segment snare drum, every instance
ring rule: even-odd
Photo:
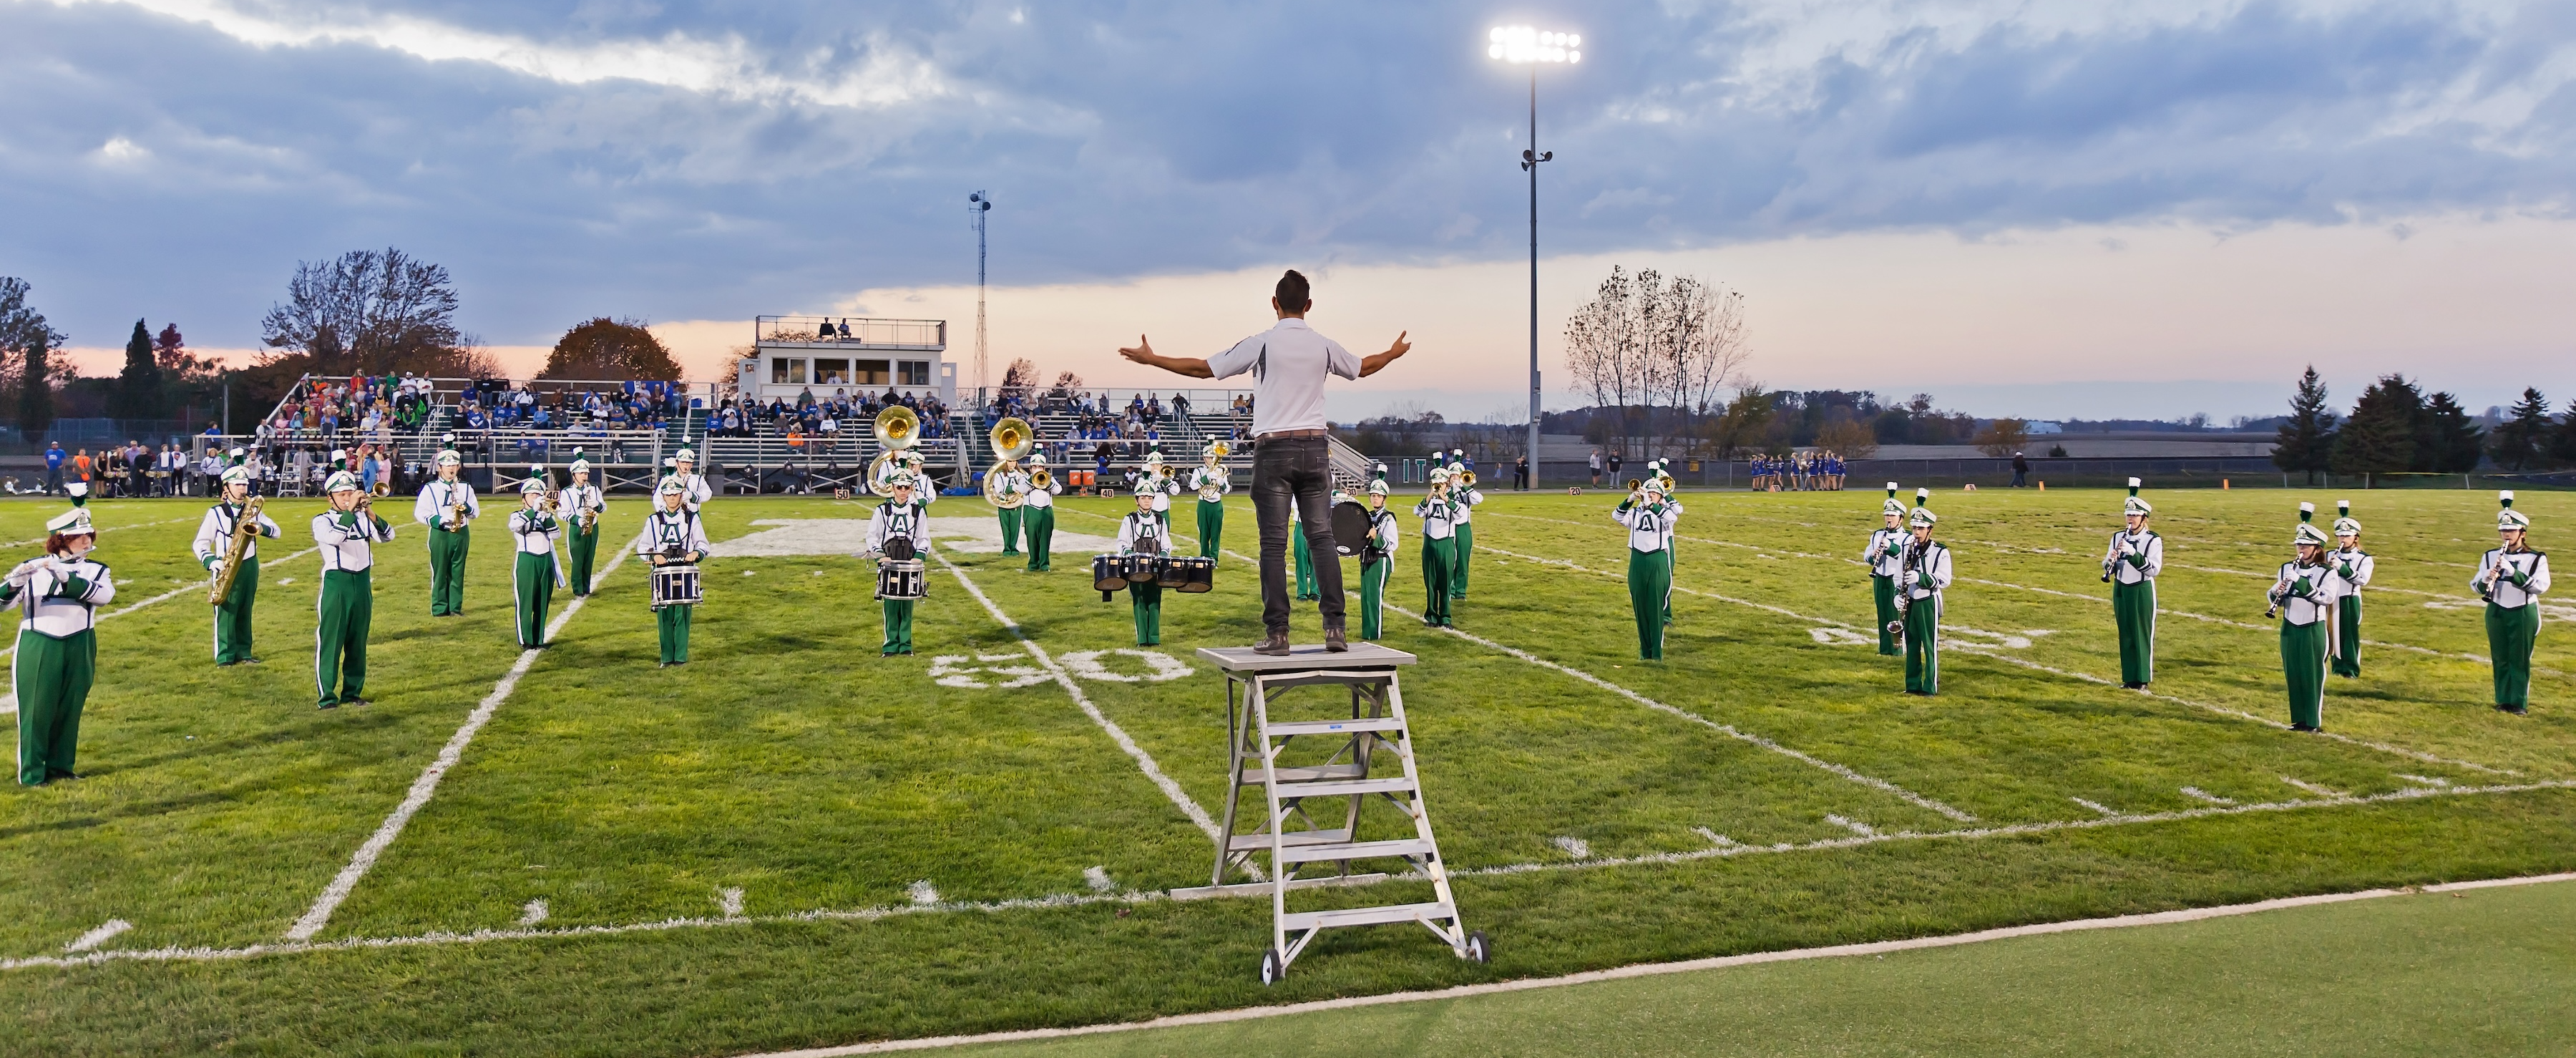
[[[1112,592],[1125,589],[1127,582],[1125,556],[1105,555],[1094,556],[1095,591]]]
[[[1207,557],[1187,556],[1170,558],[1159,583],[1183,593],[1204,593],[1212,590],[1216,560]]]
[[[897,601],[922,599],[926,593],[926,569],[923,561],[915,559],[889,559],[880,561],[877,594],[878,598]]]
[[[670,565],[653,569],[651,575],[652,609],[657,610],[672,605],[696,605],[703,601],[700,572],[696,566]]]

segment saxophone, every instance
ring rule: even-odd
[[[219,605],[224,602],[237,577],[243,560],[252,541],[259,532],[259,518],[263,503],[263,497],[252,495],[247,498],[242,512],[235,524],[222,567],[212,582],[209,600],[210,604]]]

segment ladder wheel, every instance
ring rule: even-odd
[[[1284,968],[1278,950],[1274,948],[1264,952],[1260,963],[1259,974],[1261,983],[1266,986],[1277,984],[1284,976]]]
[[[1480,964],[1489,964],[1491,951],[1488,938],[1481,930],[1469,934],[1466,945],[1466,958]]]

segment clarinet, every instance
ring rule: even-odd
[[[2496,562],[2489,569],[2481,589],[2481,601],[2492,602],[2495,589],[2509,565],[2509,559],[2513,552],[2501,546],[2497,551]]]
[[[2107,583],[2112,582],[2115,570],[2118,562],[2122,556],[2120,545],[2122,532],[2114,532],[2112,539],[2112,547],[2111,552],[2106,558],[2103,564],[2102,582]]]
[[[1911,589],[1906,582],[1905,574],[1917,568],[1923,549],[1919,542],[1909,538],[1900,559],[1900,566],[1896,580],[1896,589],[1894,604],[1898,617],[1889,623],[1886,630],[1889,634],[1902,636],[1904,632],[1904,620],[1910,608],[1911,598]]]
[[[2277,617],[2286,599],[2288,591],[2296,575],[2298,564],[2294,562],[2286,566],[2278,582],[2266,594],[2269,604],[2264,615],[2266,619]]]

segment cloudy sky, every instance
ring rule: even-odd
[[[1267,282],[1286,264],[1318,274],[1318,326],[1365,350],[1410,329],[1419,358],[1336,399],[1345,415],[1410,400],[1475,417],[1522,400],[1528,309],[1525,73],[1485,57],[1486,28],[1519,21],[1583,34],[1583,62],[1541,73],[1543,332],[1552,406],[1574,405],[1552,338],[1611,264],[1695,274],[1746,293],[1759,378],[1772,385],[1922,391],[1981,414],[2270,414],[2301,364],[2316,360],[2347,397],[2372,373],[2402,369],[2483,407],[2530,382],[2576,397],[2576,226],[2567,207],[2576,154],[2576,4],[2167,1],[1588,3],[736,3],[221,0],[0,0],[0,260],[101,372],[135,317],[177,321],[199,347],[246,349],[296,261],[391,244],[449,266],[461,285],[464,326],[512,357],[533,357],[572,321],[603,314],[651,319],[707,373],[762,313],[845,312],[971,320],[974,250],[965,193],[993,192],[993,354],[1135,383],[1109,351],[1144,331],[1165,351],[1199,351],[1263,326]]]

